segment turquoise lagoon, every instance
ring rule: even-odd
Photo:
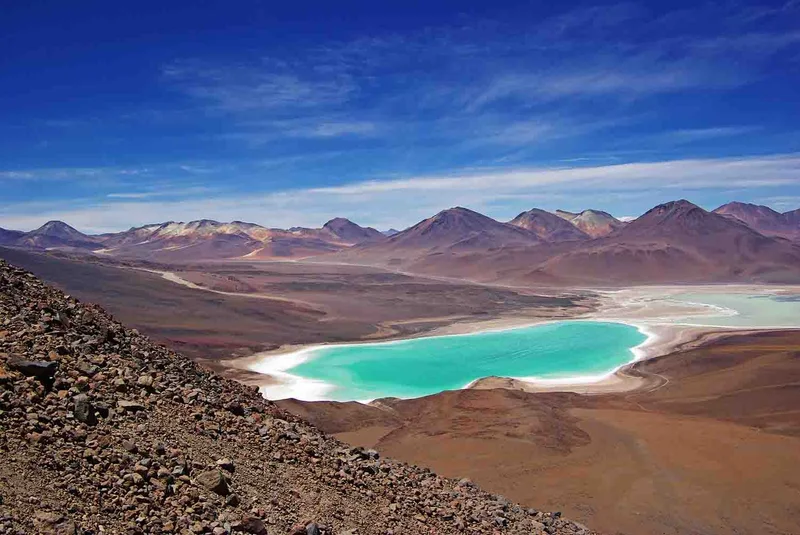
[[[433,336],[392,342],[323,346],[304,351],[300,364],[282,370],[299,381],[326,386],[324,394],[318,397],[331,400],[366,400],[384,397],[419,397],[447,390],[460,389],[476,379],[491,376],[518,377],[545,379],[603,375],[634,359],[633,349],[648,338],[635,327],[619,323],[584,321],[561,321],[536,326],[464,335]]]

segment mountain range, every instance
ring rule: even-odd
[[[709,212],[684,199],[659,205],[631,222],[623,222],[600,210],[585,210],[579,213],[531,209],[504,223],[463,207],[449,208],[402,231],[381,232],[343,218],[332,219],[319,228],[276,229],[239,221],[224,223],[215,221],[169,222],[132,228],[122,232],[88,236],[60,221],[51,221],[30,233],[0,229],[0,245],[30,249],[79,251],[122,258],[174,262],[220,259],[254,259],[297,258],[381,266],[412,272],[492,282],[538,283],[542,284],[753,281],[758,282],[800,282],[800,210],[779,213],[765,206],[733,202]]]

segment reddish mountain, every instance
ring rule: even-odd
[[[457,207],[445,210],[381,242],[360,244],[333,256],[341,261],[351,263],[390,266],[410,271],[455,277],[475,278],[464,260],[465,255],[476,254],[489,257],[508,247],[530,246],[542,243],[531,231],[506,223],[502,223],[467,208]]]
[[[0,228],[0,245],[12,245],[18,241],[19,239],[23,237],[25,233],[20,231],[10,230]]]
[[[386,237],[379,231],[370,227],[362,227],[345,218],[340,217],[331,220],[323,225],[323,229],[331,233],[345,243],[352,244],[374,241],[382,241]]]
[[[74,228],[60,221],[50,221],[38,228],[25,234],[17,239],[14,245],[18,246],[41,249],[62,248],[91,249],[99,249],[101,246],[98,240],[80,232]]]
[[[778,212],[766,206],[737,202],[732,202],[721,206],[714,210],[715,213],[730,217],[740,221],[761,233],[770,236],[779,236],[791,239],[800,239],[800,210],[783,213]]]
[[[101,236],[105,248],[103,252],[111,255],[165,261],[179,261],[205,259],[219,259],[245,257],[260,258],[309,256],[339,250],[342,246],[333,244],[334,236],[326,241],[317,235],[307,236],[300,232],[266,228],[259,225],[237,221],[226,223],[209,220],[187,222],[171,222],[134,228],[122,233]]]
[[[794,210],[785,212],[782,214],[788,223],[800,226],[800,209],[796,209]]]
[[[610,214],[603,211],[588,209],[579,213],[575,213],[559,210],[556,211],[556,215],[570,222],[585,233],[594,238],[608,235],[617,229],[622,227],[626,224],[615,218]]]
[[[171,222],[135,228],[119,233],[89,237],[61,222],[51,222],[30,233],[3,231],[0,235],[1,242],[16,247],[92,250],[113,256],[171,262],[237,258],[306,258],[335,253],[332,259],[344,262],[386,266],[439,276],[501,282],[549,284],[622,284],[668,282],[800,282],[800,245],[778,237],[766,236],[739,220],[749,214],[748,224],[776,230],[777,221],[787,226],[800,221],[800,211],[779,214],[764,208],[737,204],[710,213],[687,201],[676,201],[657,206],[633,222],[624,224],[604,212],[589,210],[576,214],[560,212],[559,217],[537,209],[522,213],[510,223],[503,223],[461,207],[446,210],[390,237],[338,217],[319,229],[273,229],[238,221],[227,223],[205,220],[182,223]],[[569,221],[575,221],[595,233],[611,232],[593,240]]]
[[[793,282],[800,281],[800,248],[785,241],[764,236],[737,220],[707,211],[685,200],[661,204],[607,237],[553,256],[542,263],[531,276],[540,275],[548,279],[577,280],[612,283],[728,281]]]
[[[473,250],[482,249],[487,250],[512,245],[532,245],[539,242],[538,238],[532,233],[516,226],[500,222],[474,211],[459,206],[441,212],[389,238],[383,247],[390,250]]]
[[[525,229],[531,232],[543,241],[550,242],[570,241],[588,239],[589,235],[577,227],[571,222],[559,216],[543,210],[535,208],[520,214],[508,223]]]

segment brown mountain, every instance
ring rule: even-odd
[[[262,243],[249,234],[247,224],[229,223],[221,223],[210,220],[199,220],[186,223],[180,222],[169,222],[134,228],[121,233],[102,235],[104,253],[114,256],[163,261],[174,261],[239,257],[250,253],[258,248]]]
[[[538,243],[539,239],[533,233],[513,225],[502,223],[477,212],[461,207],[455,207],[441,212],[389,238],[386,242],[386,248],[394,250],[406,249],[407,250],[443,249],[462,250],[491,249],[511,245],[530,245]]]
[[[99,249],[101,246],[98,240],[81,232],[61,221],[49,221],[37,229],[26,233],[17,239],[14,245],[17,246],[41,249],[60,248],[95,249]]]
[[[372,241],[380,241],[385,239],[384,234],[374,228],[368,227],[361,227],[348,219],[339,217],[331,220],[323,225],[323,229],[331,233],[345,243],[354,244]]]
[[[388,265],[422,273],[442,274],[451,277],[461,276],[461,258],[468,253],[491,255],[506,247],[537,245],[540,241],[532,232],[514,225],[503,223],[471,210],[461,207],[455,207],[441,212],[419,223],[380,242],[359,244],[334,256],[344,262],[361,264]]]
[[[18,241],[19,239],[23,237],[25,233],[20,231],[10,230],[0,228],[0,245],[12,245]]]
[[[556,215],[570,222],[582,231],[592,237],[598,237],[605,236],[626,224],[615,218],[610,214],[606,212],[597,210],[588,209],[578,213],[573,213],[561,210],[556,210]]]
[[[543,210],[535,208],[522,213],[508,223],[525,229],[531,232],[543,241],[550,242],[567,241],[588,239],[589,235],[580,229],[573,223],[559,216]]]
[[[631,223],[621,224],[607,236],[588,240],[560,241],[542,241],[531,231],[495,221],[474,212],[459,208],[444,211],[379,244],[365,244],[337,254],[338,258],[348,262],[391,266],[411,272],[488,282],[523,284],[571,285],[578,284],[609,285],[659,283],[732,282],[800,282],[800,247],[782,239],[764,236],[737,220],[707,211],[685,200],[659,205]],[[521,234],[508,232],[509,227],[517,229]]]
[[[256,258],[297,257],[308,256],[340,250],[342,246],[332,234],[315,232],[305,233],[300,230],[269,229],[256,224],[237,221],[226,223],[209,220],[187,222],[169,222],[130,229],[121,233],[102,235],[105,254],[129,258],[143,258],[162,261],[185,261],[205,259],[220,259],[246,257]]]
[[[445,210],[393,236],[385,237],[375,229],[361,227],[342,217],[330,221],[321,228],[275,229],[238,221],[223,223],[209,220],[149,225],[114,234],[87,236],[61,222],[51,222],[30,233],[3,232],[0,238],[13,247],[96,251],[105,255],[169,262],[241,258],[306,258],[332,254],[331,261],[392,267],[418,273],[491,282],[554,284],[613,284],[663,282],[711,282],[734,281],[791,282],[800,280],[798,246],[775,236],[765,236],[748,225],[765,229],[788,228],[800,222],[800,211],[779,214],[766,208],[733,203],[710,213],[685,200],[662,204],[631,223],[622,223],[603,211],[586,210],[578,214],[559,211],[557,216],[537,209],[522,213],[510,223],[502,223],[461,206]],[[749,214],[748,224],[739,220]]]
[[[728,281],[793,282],[800,281],[800,248],[786,241],[764,236],[737,220],[707,211],[685,200],[681,200],[660,205],[605,238],[561,252],[545,260],[529,275],[575,281],[579,280],[600,283],[615,283]]]
[[[800,209],[794,209],[796,210],[785,212],[782,214],[788,224],[795,228],[800,228]]]
[[[791,239],[800,239],[800,209],[790,212],[780,213],[766,206],[739,202],[732,202],[721,206],[714,210],[715,213],[734,218],[744,223],[763,234],[771,236],[779,236]]]
[[[388,267],[406,272],[445,277],[449,279],[495,280],[495,266],[482,265],[476,269],[469,259],[475,256],[487,262],[507,249],[532,248],[543,243],[530,231],[507,223],[503,223],[466,208],[456,207],[442,211],[391,237],[382,242],[360,244],[332,255],[331,259],[347,263]]]

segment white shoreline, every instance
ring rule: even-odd
[[[637,325],[623,320],[606,320],[591,318],[575,318],[571,319],[547,320],[526,325],[497,328],[463,333],[437,335],[375,342],[319,344],[305,347],[292,352],[278,354],[267,352],[253,355],[255,362],[247,366],[247,370],[271,376],[279,380],[277,384],[261,385],[260,392],[269,399],[284,399],[288,397],[304,401],[331,401],[324,395],[335,389],[337,385],[293,374],[286,371],[310,360],[313,353],[323,349],[356,345],[364,347],[405,343],[424,338],[439,338],[462,337],[536,327],[551,324],[576,322],[613,323],[633,327],[646,337],[640,344],[628,349],[633,355],[633,359],[623,362],[611,370],[602,374],[570,376],[549,378],[529,377],[510,377],[514,379],[542,386],[555,385],[588,384],[600,382],[612,376],[619,370],[648,356],[644,348],[661,339],[659,335],[645,325]],[[484,378],[479,376],[460,389],[469,388]],[[280,397],[288,392],[290,396]]]

